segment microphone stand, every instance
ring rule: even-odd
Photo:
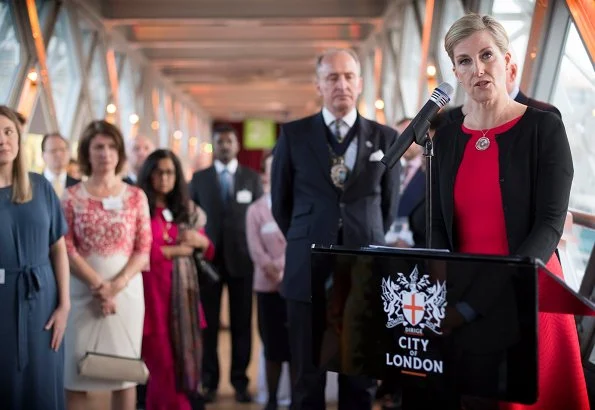
[[[426,241],[426,248],[431,250],[432,242],[432,190],[432,169],[434,153],[433,148],[433,143],[428,131],[429,131],[430,125],[429,121],[420,121],[413,129],[416,143],[424,148],[423,155],[425,159],[425,163],[426,167],[425,172],[425,219]]]

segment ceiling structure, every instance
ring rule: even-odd
[[[214,118],[234,120],[245,118],[269,118],[282,121],[307,115],[319,109],[319,100],[313,83],[315,55],[330,47],[359,47],[378,27],[389,0],[114,0],[104,0],[101,4],[101,11],[106,25],[124,36],[132,47],[138,49],[161,73],[194,99]]]

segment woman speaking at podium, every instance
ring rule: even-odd
[[[511,56],[507,34],[502,25],[492,17],[469,14],[456,21],[445,35],[445,48],[453,64],[453,70],[467,97],[469,109],[465,117],[441,128],[435,135],[436,162],[434,184],[433,247],[464,253],[531,256],[546,262],[548,270],[563,278],[561,266],[555,251],[563,230],[573,175],[572,159],[563,123],[556,115],[520,104],[510,98],[506,89],[506,75]],[[500,409],[550,409],[583,410],[589,407],[574,320],[570,315],[539,313],[538,344],[539,365],[538,370],[539,399],[537,403],[531,406],[500,403]],[[479,319],[487,306],[483,301],[475,306],[468,302],[457,306],[458,324]],[[491,299],[496,302],[497,295]]]

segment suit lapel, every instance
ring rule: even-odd
[[[238,165],[234,176],[232,198],[235,199],[238,191],[243,189],[244,188],[243,183],[243,173],[242,169],[240,165]]]
[[[209,189],[211,193],[210,197],[217,198],[213,200],[219,205],[218,208],[222,208],[223,204],[221,194],[221,188],[219,178],[215,166],[213,165],[208,169],[209,175],[209,179],[213,182],[208,185],[210,185]]]
[[[515,96],[515,101],[522,104],[527,105],[529,99],[523,92],[519,90],[519,91],[516,97]]]
[[[366,165],[367,159],[369,155],[369,150],[366,145],[366,142],[372,137],[371,133],[372,129],[369,121],[362,117],[358,113],[357,121],[359,121],[359,128],[357,136],[357,150],[356,159],[353,170],[346,182],[344,190],[347,190],[355,181],[357,177],[361,174],[362,170]]]
[[[321,112],[318,115],[314,116],[311,129],[307,131],[310,146],[323,172],[324,177],[334,188],[334,185],[330,177],[330,159],[329,148],[326,139],[326,127]]]

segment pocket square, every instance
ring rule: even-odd
[[[376,162],[381,161],[384,156],[384,154],[382,150],[378,150],[376,151],[370,155],[369,160],[371,162]]]

